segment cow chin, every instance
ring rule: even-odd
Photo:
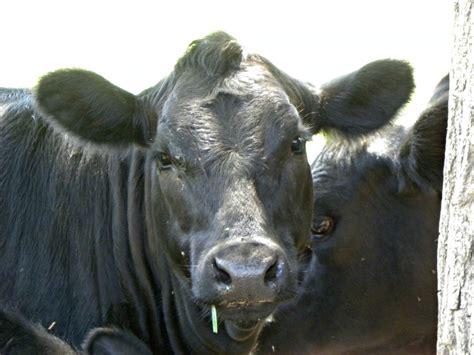
[[[224,323],[225,329],[229,337],[235,341],[239,342],[243,342],[254,336],[258,334],[264,325],[265,321],[246,321],[238,322],[229,320],[225,320]]]

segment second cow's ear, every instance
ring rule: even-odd
[[[447,127],[448,111],[449,82],[447,76],[439,84],[430,102],[428,107],[420,116],[408,133],[405,140],[400,149],[400,159],[402,168],[405,175],[418,186],[429,186],[440,192],[442,189]]]
[[[329,82],[322,86],[319,93],[310,124],[314,129],[314,133],[323,130],[334,130],[348,136],[355,136],[368,133],[383,126],[393,119],[398,111],[409,99],[414,88],[414,83],[411,65],[403,61],[387,59],[373,62],[368,64],[356,71]]]
[[[140,101],[132,94],[114,85],[102,77],[89,71],[73,69],[55,71],[41,78],[35,90],[37,105],[46,118],[55,124],[87,141],[101,144],[124,145],[133,143],[141,145],[148,145],[151,139],[147,118],[144,116]]]

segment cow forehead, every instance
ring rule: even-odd
[[[265,151],[265,145],[278,145],[278,142],[293,138],[303,127],[296,108],[292,105],[284,90],[272,76],[263,68],[252,66],[233,74],[217,83],[209,83],[208,78],[200,77],[182,77],[165,103],[158,125],[158,137],[171,151],[175,145],[181,149],[197,151],[201,154],[207,153],[217,156],[227,153],[231,153],[239,155],[262,155]]]
[[[248,109],[250,107],[258,113],[258,107],[262,113],[266,109],[271,110],[275,105],[278,106],[282,105],[291,106],[289,99],[284,90],[278,81],[263,64],[254,63],[250,64],[242,65],[241,69],[233,72],[226,77],[216,78],[207,76],[200,72],[186,72],[179,77],[168,99],[166,100],[164,110],[168,114],[168,118],[179,119],[179,115],[184,112],[198,108],[207,108],[229,102],[245,104]]]

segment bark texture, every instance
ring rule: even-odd
[[[438,251],[438,284],[439,294],[438,337],[437,350],[438,354],[474,354],[474,321],[472,317],[474,309],[474,87],[473,16],[474,0],[455,0],[454,5],[454,41],[450,82],[449,116],[444,173],[443,194]]]

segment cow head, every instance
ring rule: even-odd
[[[313,248],[318,264],[309,278],[312,298],[314,322],[307,325],[320,335],[320,344],[325,334],[334,334],[333,344],[367,346],[374,345],[409,330],[408,335],[436,335],[436,251],[448,107],[448,82],[446,77],[439,85],[431,101],[410,130],[399,126],[391,127],[358,143],[335,139],[327,145],[312,165],[314,184],[314,211],[312,233]]]
[[[256,334],[264,319],[272,313],[277,305],[293,297],[297,291],[301,257],[309,241],[312,210],[312,184],[304,143],[318,130],[334,130],[350,136],[364,134],[385,124],[409,97],[413,87],[411,69],[406,63],[392,60],[374,62],[355,72],[326,85],[318,92],[308,85],[291,78],[258,55],[244,55],[238,43],[227,34],[219,32],[192,43],[171,74],[157,85],[136,96],[116,87],[98,75],[80,70],[61,70],[43,77],[36,90],[38,108],[55,124],[85,140],[118,149],[124,146],[135,146],[146,151],[150,163],[146,168],[150,175],[152,189],[146,198],[151,200],[153,224],[158,236],[152,243],[167,261],[167,272],[172,274],[174,293],[186,294],[185,307],[198,308],[197,319],[189,320],[195,330],[203,324],[210,333],[209,314],[214,305],[226,331],[213,337],[228,337],[229,341],[242,342]],[[184,312],[180,307],[180,318],[186,318],[191,310]]]

